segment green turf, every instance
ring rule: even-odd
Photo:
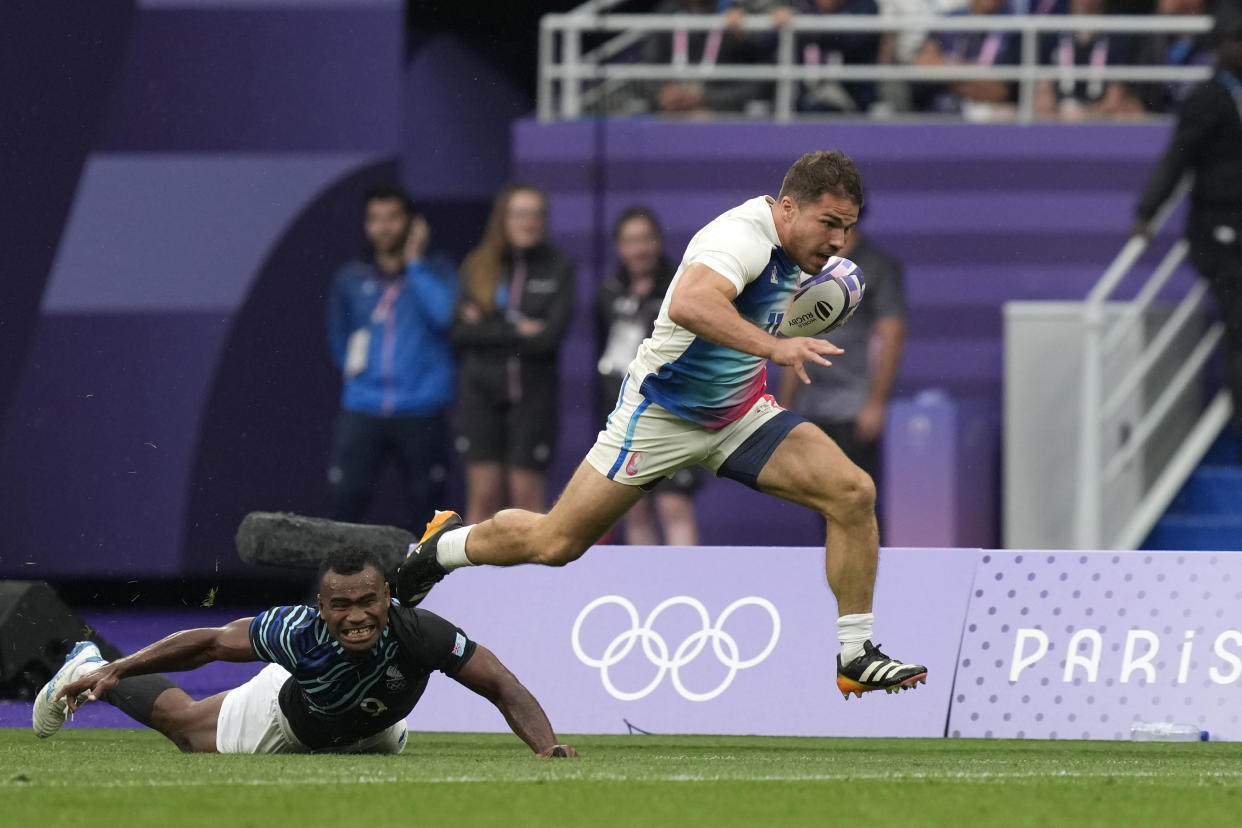
[[[415,734],[403,756],[184,756],[153,732],[68,729],[49,741],[36,740],[27,730],[0,729],[0,824],[18,826],[255,826],[347,824],[368,818],[405,826],[533,825],[650,826],[892,825],[949,826],[1235,824],[1242,804],[1242,743],[1197,744],[979,740],[810,739],[741,737],[586,736],[566,739],[584,753],[580,760],[534,760],[512,736]]]

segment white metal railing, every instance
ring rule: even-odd
[[[1116,529],[1104,526],[1105,493],[1146,448],[1174,406],[1201,376],[1205,364],[1225,333],[1221,322],[1209,326],[1117,449],[1108,448],[1107,431],[1116,423],[1118,415],[1191,323],[1208,289],[1200,280],[1182,298],[1126,372],[1118,377],[1108,377],[1103,365],[1134,328],[1142,323],[1146,311],[1188,253],[1187,240],[1179,238],[1169,249],[1133,299],[1115,319],[1106,315],[1106,303],[1150,243],[1138,235],[1128,240],[1085,300],[1083,367],[1081,380],[1078,486],[1075,522],[1075,547],[1082,549],[1132,549],[1142,542],[1229,419],[1233,406],[1226,390],[1218,393],[1200,416],[1170,460],[1141,495],[1138,504]],[[1185,178],[1149,224],[1153,235],[1162,227],[1189,191],[1189,178]]]
[[[796,84],[805,81],[913,81],[1003,80],[1018,83],[1017,120],[1028,122],[1035,119],[1035,91],[1038,81],[1070,78],[1138,82],[1192,82],[1209,77],[1210,68],[1133,65],[1063,67],[1039,64],[1039,37],[1047,33],[1087,31],[1139,34],[1208,32],[1213,22],[1210,16],[1015,15],[946,16],[798,15],[777,29],[769,15],[744,15],[740,26],[748,32],[777,31],[777,60],[771,64],[694,64],[613,62],[647,37],[676,30],[721,31],[724,15],[670,14],[612,14],[606,11],[620,0],[593,0],[567,13],[544,15],[540,26],[538,117],[543,122],[574,119],[600,111],[601,103],[626,84],[647,81],[764,81],[776,84],[771,118],[777,121],[793,120]],[[950,32],[1009,31],[1021,36],[1021,63],[1012,66],[883,64],[869,65],[805,65],[797,62],[795,44],[798,34],[829,32]],[[589,50],[584,48],[588,35],[607,38]]]

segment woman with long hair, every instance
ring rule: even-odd
[[[546,508],[546,472],[555,448],[557,432],[559,350],[572,313],[575,291],[573,261],[546,241],[548,203],[544,193],[532,185],[517,183],[508,185],[496,196],[483,238],[462,264],[462,292],[452,336],[461,356],[461,386],[458,405],[458,450],[466,457],[467,521],[482,521],[507,505],[541,513]]]

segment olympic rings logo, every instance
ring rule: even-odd
[[[587,666],[600,668],[602,684],[612,696],[623,701],[634,701],[645,697],[654,691],[668,673],[677,692],[688,701],[701,702],[716,698],[730,686],[739,671],[757,665],[771,654],[780,638],[780,616],[775,606],[763,597],[753,596],[737,599],[724,610],[713,624],[704,604],[690,596],[678,596],[666,599],[654,608],[640,625],[638,612],[634,604],[622,596],[606,595],[591,601],[579,614],[573,626],[571,640],[575,655]],[[769,614],[772,628],[768,643],[758,654],[746,659],[741,659],[737,641],[723,629],[733,612],[747,606],[758,606]],[[622,608],[629,617],[630,625],[613,639],[598,658],[588,655],[583,649],[580,637],[583,624],[594,610],[610,603]],[[644,656],[658,669],[655,676],[647,685],[637,691],[625,691],[615,687],[609,671],[629,655],[640,640]],[[686,688],[679,670],[696,659],[710,642],[715,656],[728,671],[717,687],[702,693]],[[667,642],[654,628],[657,619],[666,609],[684,605],[698,613],[702,628],[687,637],[671,651]]]

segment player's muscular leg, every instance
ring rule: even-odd
[[[550,512],[543,514],[517,509],[501,510],[492,519],[481,522],[472,529],[467,539],[466,554],[473,563],[505,566],[526,563],[560,566],[576,560],[612,526],[644,493],[638,487],[621,484],[609,479],[583,461]]]
[[[810,423],[802,423],[791,431],[773,453],[759,475],[758,482],[761,490],[815,510],[827,518],[826,569],[829,584],[837,598],[839,615],[871,612],[878,557],[878,533],[875,515],[875,487],[869,476],[850,461],[837,445],[819,429]]]
[[[226,694],[222,693],[197,701],[180,689],[174,688],[166,691],[158,697],[152,710],[150,726],[174,742],[183,753],[217,753],[216,731],[221,705]]]

